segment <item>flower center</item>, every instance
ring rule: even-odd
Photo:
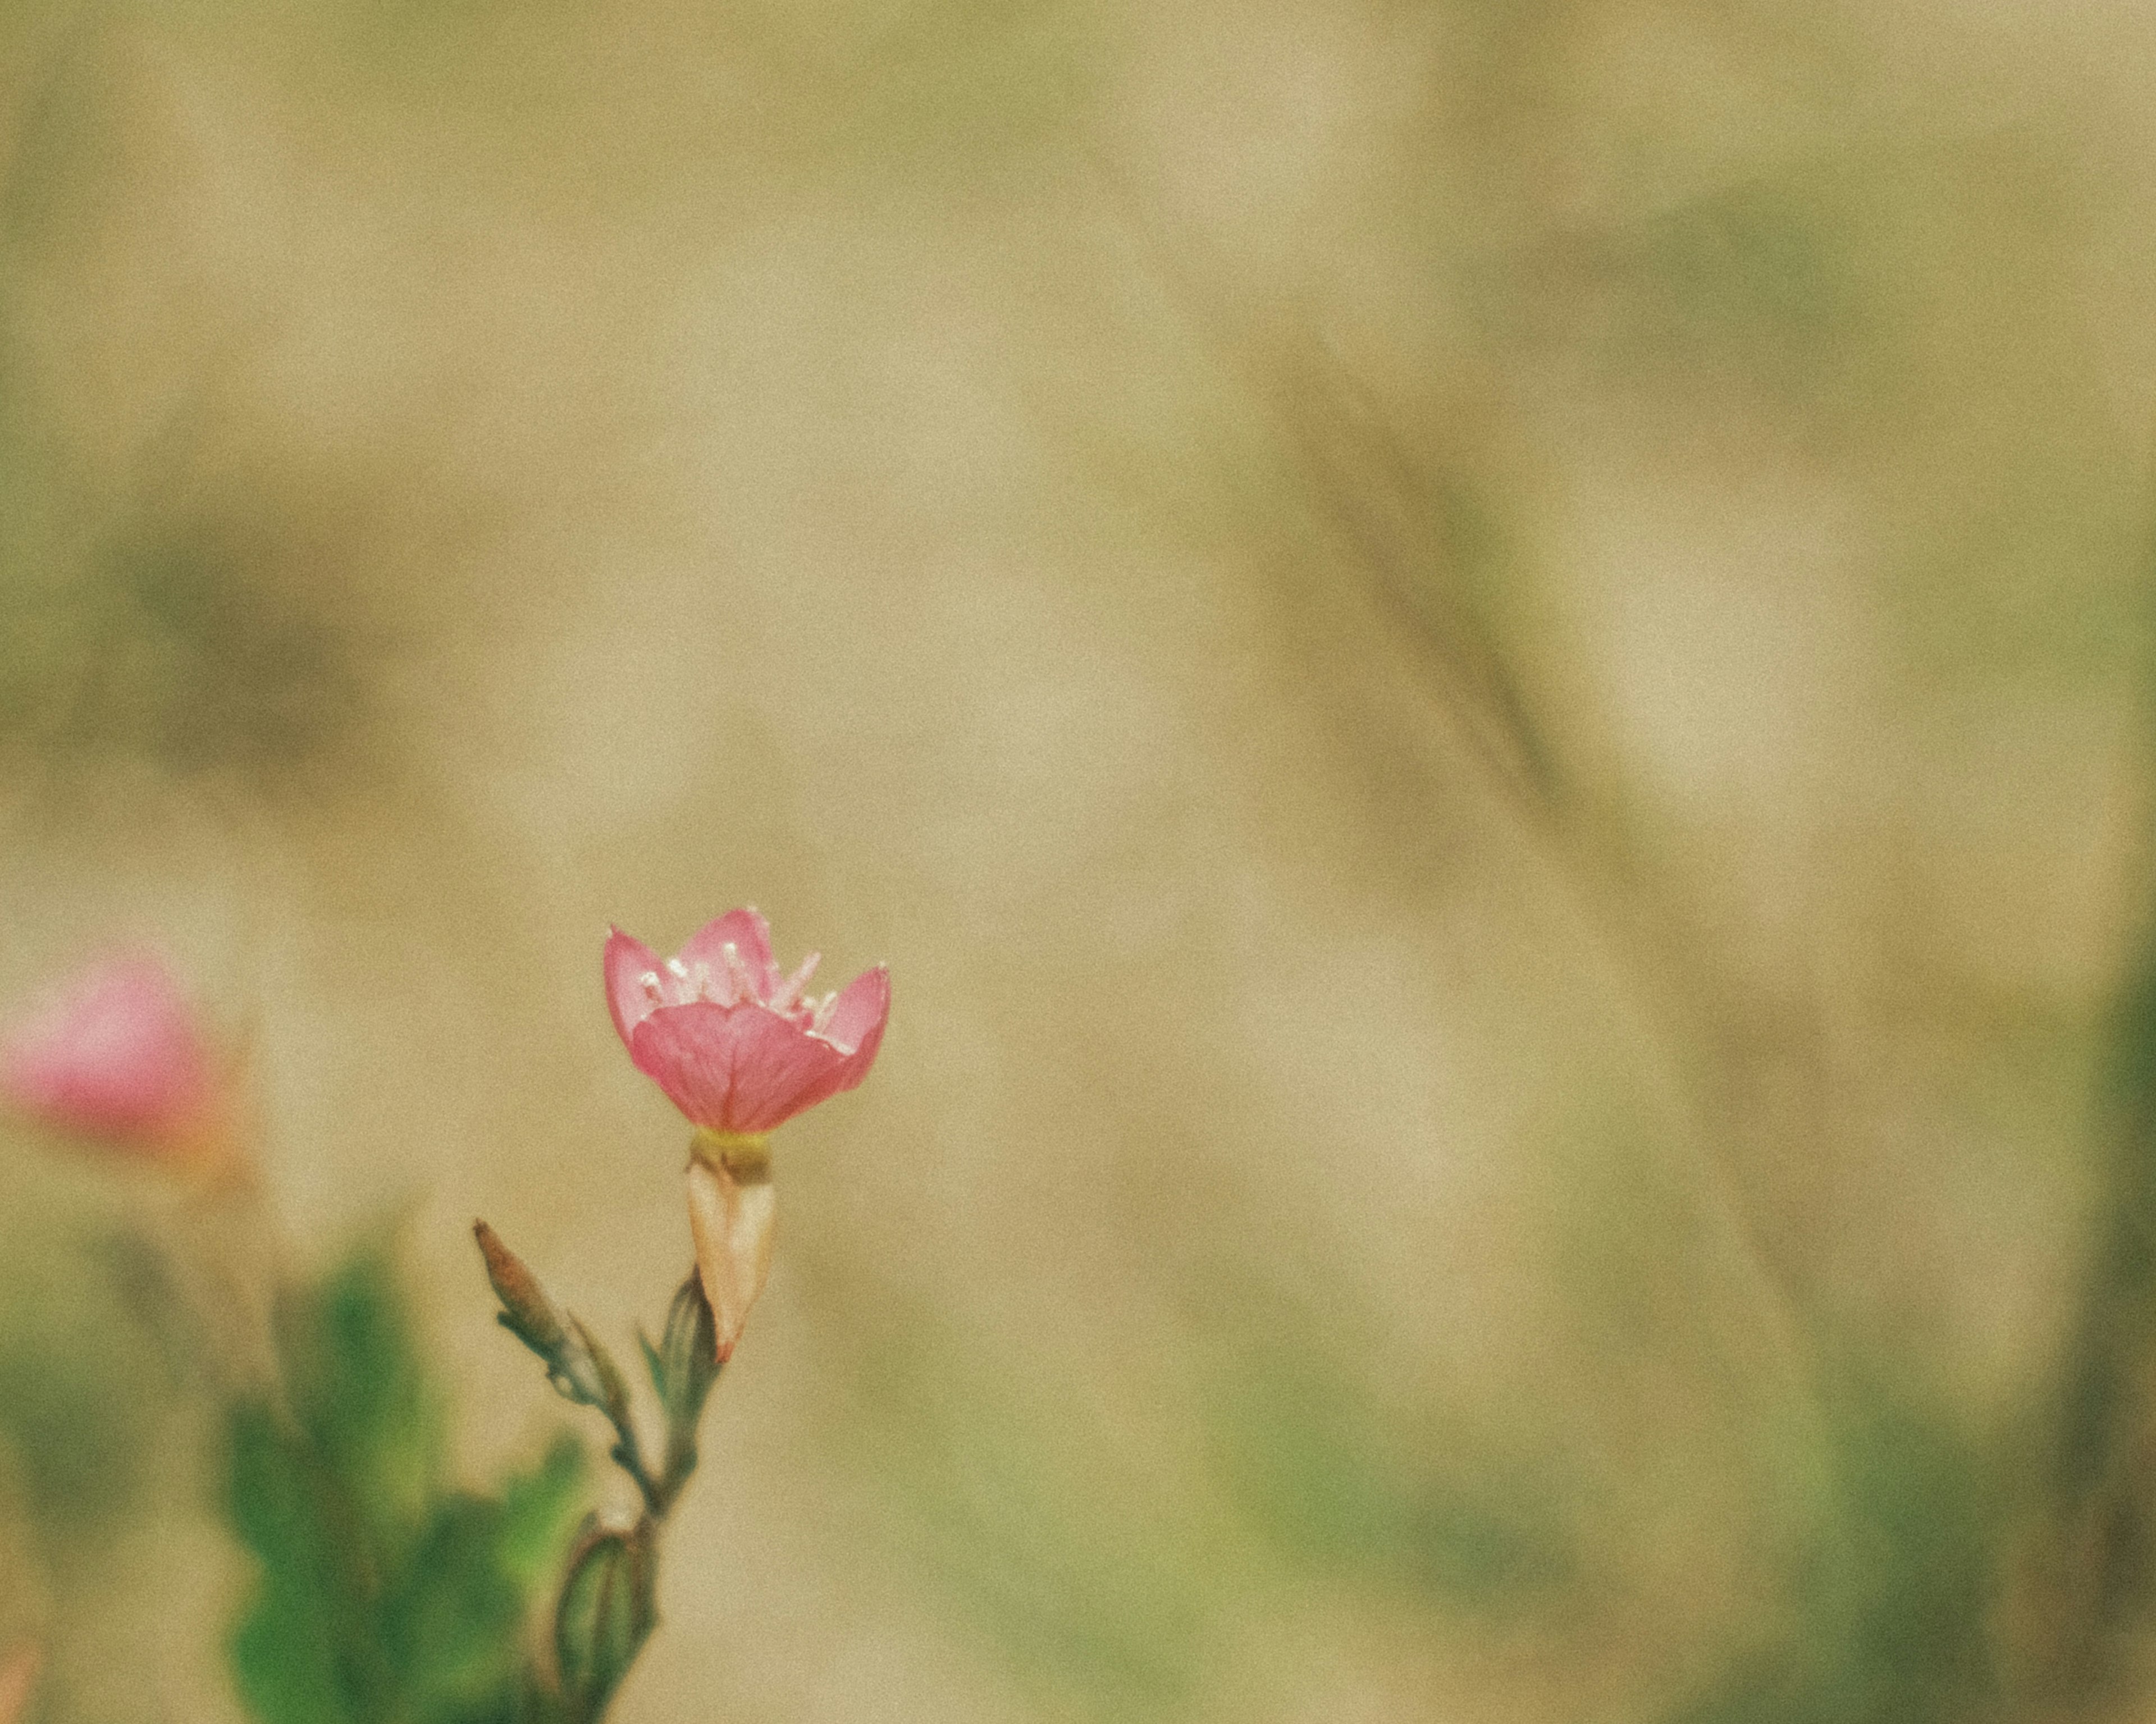
[[[664,970],[646,971],[639,982],[651,1007],[675,1006],[704,1000],[729,1008],[745,1003],[754,1003],[821,1037],[827,1030],[835,1007],[836,992],[826,993],[820,999],[803,992],[820,962],[820,953],[811,952],[795,972],[766,994],[762,984],[734,942],[722,946],[721,964],[716,970],[709,962],[700,960],[691,967],[678,957],[667,960]]]

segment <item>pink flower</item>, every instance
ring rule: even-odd
[[[41,1661],[40,1651],[34,1644],[19,1648],[0,1669],[0,1724],[14,1724],[24,1711],[32,1696]]]
[[[180,1153],[201,1147],[212,1131],[219,1090],[210,1054],[177,984],[158,959],[144,953],[110,957],[69,981],[10,1037],[0,1055],[0,1090],[17,1108],[64,1130],[106,1140],[116,1147],[157,1154]]]
[[[794,1115],[862,1081],[876,1056],[889,1012],[888,971],[880,965],[860,975],[842,992],[816,1000],[803,993],[819,957],[812,953],[793,976],[783,977],[772,956],[767,925],[759,912],[745,907],[713,920],[663,964],[641,942],[613,929],[604,949],[604,974],[613,1019],[634,1060],[698,1127],[727,1137],[761,1137]]]

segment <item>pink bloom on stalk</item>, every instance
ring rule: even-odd
[[[34,1644],[22,1647],[3,1665],[0,1665],[0,1724],[15,1724],[25,1711],[33,1690],[41,1662],[40,1651]]]
[[[0,1055],[0,1091],[13,1106],[49,1124],[127,1148],[160,1155],[201,1147],[213,1122],[218,1086],[210,1054],[179,987],[159,960],[144,953],[105,959],[71,979],[10,1037]]]
[[[759,1137],[814,1104],[860,1084],[877,1055],[890,1007],[889,972],[880,965],[863,973],[842,991],[817,999],[803,993],[819,959],[814,952],[791,977],[783,977],[772,956],[767,924],[756,910],[743,907],[717,916],[664,963],[644,944],[614,928],[604,949],[604,973],[613,1020],[638,1068],[651,1076],[694,1125],[725,1136]]]

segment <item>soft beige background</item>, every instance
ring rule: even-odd
[[[2132,1711],[2137,1654],[2083,1648],[2090,1598],[2049,1480],[2118,1188],[2098,1068],[2146,898],[2146,474],[2156,326],[2151,17],[2129,5],[1808,7],[1577,0],[1133,6],[1087,1],[80,7],[0,6],[0,988],[16,999],[121,931],[162,941],[250,1064],[274,1190],[311,1250],[398,1213],[475,1470],[536,1445],[558,1410],[490,1316],[465,1228],[484,1213],[595,1322],[653,1321],[685,1259],[680,1122],[618,1049],[597,981],[609,918],[663,947],[742,900],[843,977],[888,959],[896,1008],[875,1078],[781,1137],[782,1248],[669,1552],[665,1625],[619,1706],[620,1720],[1794,1720]],[[54,1719],[231,1718],[215,1652],[242,1574],[192,1503],[197,1415],[151,1390],[126,1500],[86,1530],[7,1534],[0,1612],[54,1635]],[[159,1194],[23,1138],[0,1174],[0,1250],[18,1328],[104,1309],[74,1243]]]

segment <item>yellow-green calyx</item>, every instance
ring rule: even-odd
[[[771,1175],[767,1133],[727,1133],[700,1127],[691,1142],[692,1158],[728,1173],[737,1183],[747,1183],[767,1180]]]

